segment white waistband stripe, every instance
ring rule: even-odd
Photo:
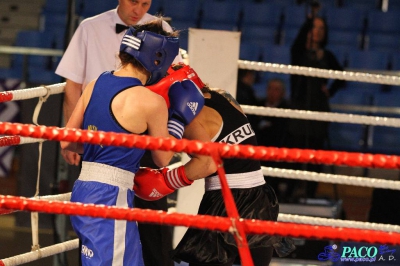
[[[250,188],[258,186],[265,184],[264,176],[261,169],[256,171],[237,174],[226,174],[227,181],[230,188]],[[219,175],[214,175],[216,176],[209,177],[205,179],[205,190],[208,191],[221,189],[221,183],[220,185]]]
[[[103,164],[91,162],[83,162],[81,172],[78,180],[85,181],[95,181],[128,189],[133,189],[134,173],[115,167]]]

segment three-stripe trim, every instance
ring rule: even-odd
[[[139,50],[141,44],[141,40],[135,36],[125,35],[122,40],[122,44],[124,44],[136,50]]]
[[[187,184],[183,183],[180,177],[179,176],[178,168],[179,169],[178,167],[167,172],[166,175],[167,179],[169,183],[172,187],[175,190],[185,186],[187,186]]]
[[[184,130],[184,128],[183,124],[182,124],[177,121],[173,119],[170,119],[168,122],[168,129],[169,133],[179,139],[182,139],[183,134]]]

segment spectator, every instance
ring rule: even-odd
[[[238,72],[237,90],[236,95],[236,99],[240,104],[249,105],[256,105],[257,103],[257,99],[255,95],[253,86],[256,78],[256,72],[252,70],[244,69],[239,69]]]
[[[93,17],[88,18],[82,21],[75,32],[62,59],[56,70],[56,74],[66,78],[63,108],[64,122],[68,121],[81,94],[86,85],[105,71],[116,69],[119,66],[120,62],[117,56],[122,38],[126,30],[126,26],[141,24],[155,19],[156,17],[147,13],[151,5],[151,0],[118,0],[119,4],[116,8]],[[169,259],[168,251],[172,249],[172,228],[167,226],[139,223],[139,228],[143,249],[145,266],[161,265],[173,266],[173,261]],[[167,197],[155,202],[149,202],[143,201],[135,197],[135,206],[139,208],[151,209],[167,211]],[[80,161],[80,156],[76,153],[64,150],[61,153],[67,163],[74,165],[79,165]],[[141,161],[142,166],[156,167],[152,161],[150,153],[146,152]],[[163,22],[163,28],[168,31],[173,31],[167,22]],[[175,62],[181,61],[179,54]]]
[[[260,121],[256,132],[259,145],[275,147],[285,147],[285,140],[287,132],[287,127],[288,119],[279,117],[267,116],[260,117]],[[266,99],[262,101],[262,105],[266,107],[282,108],[289,109],[289,101],[285,99],[286,91],[286,87],[284,81],[281,79],[275,78],[268,81],[266,88]],[[287,194],[287,188],[292,186],[293,180],[265,176],[265,180],[274,188],[279,202],[284,202]],[[281,168],[286,168],[288,163],[281,162],[265,161],[261,161],[263,166]]]
[[[256,72],[252,70],[244,69],[238,69],[238,76],[236,94],[236,99],[239,104],[246,105],[254,106],[258,105],[258,100],[255,94],[253,86],[256,78]],[[254,115],[247,115],[250,123],[254,129],[256,128],[258,119],[258,117]]]
[[[287,129],[286,128],[287,123],[287,119],[285,118],[269,116],[264,116],[258,119],[260,120],[257,128],[257,137],[259,145],[266,146],[282,147]],[[277,78],[275,78],[268,81],[266,88],[266,98],[261,101],[261,105],[266,107],[281,108],[289,108],[289,102],[285,99],[286,91],[286,87],[284,81]]]
[[[302,26],[291,48],[291,64],[301,66],[326,69],[339,70],[343,70],[333,53],[326,49],[328,30],[325,20],[320,17],[314,16],[320,6],[313,6],[312,13],[306,20]],[[335,94],[337,90],[344,86],[344,81],[338,80],[333,81],[329,89],[328,86],[328,80],[324,78],[319,78],[296,75],[291,75],[291,106],[293,109],[330,112],[329,98]],[[323,122],[295,119],[291,119],[288,124],[288,139],[287,146],[308,149],[323,149],[328,141],[328,122]],[[317,182],[307,182],[305,196],[313,198],[316,192],[317,186]],[[297,169],[307,170],[317,172],[322,170],[320,165],[304,165],[294,164]]]

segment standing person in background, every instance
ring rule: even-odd
[[[253,86],[255,82],[256,76],[256,72],[252,70],[244,69],[238,69],[238,77],[237,84],[236,95],[235,99],[237,100],[239,104],[246,105],[254,106],[258,105],[258,100],[255,94]],[[257,128],[256,127],[258,120],[257,116],[253,115],[247,115],[248,118],[253,128]]]
[[[66,78],[63,108],[64,122],[68,121],[83,90],[88,83],[105,71],[116,69],[120,64],[118,54],[121,41],[128,26],[140,24],[156,19],[156,17],[147,13],[151,5],[151,0],[118,0],[119,4],[116,8],[93,17],[88,18],[82,21],[75,32],[56,70],[56,74]],[[143,247],[145,266],[161,265],[172,266],[174,262],[168,258],[168,252],[172,247],[172,227],[153,224],[145,224],[139,223],[139,230]],[[136,207],[150,209],[167,211],[167,197],[155,202],[147,202],[135,197],[135,203]],[[67,163],[78,166],[81,158],[78,154],[64,149],[61,153]],[[149,152],[146,152],[142,159],[141,164],[144,166],[155,167]],[[169,24],[163,21],[163,28],[167,31],[173,31]],[[180,62],[182,59],[179,54],[173,62]]]
[[[323,18],[315,16],[321,6],[316,2],[312,4],[312,13],[307,18],[305,22],[302,26],[291,48],[291,64],[301,66],[325,69],[339,70],[343,69],[332,52],[326,49],[328,32],[327,25]],[[344,86],[344,81],[336,79],[328,89],[328,80],[324,78],[319,78],[296,75],[291,75],[291,104],[293,109],[330,112],[329,99],[335,94],[337,90]],[[306,149],[323,149],[328,139],[328,123],[324,122],[295,119],[290,119],[288,126],[288,147],[294,147]],[[317,182],[306,182],[306,197],[314,198],[317,187]],[[321,165],[303,165],[295,164],[297,169],[307,170],[317,172],[321,172]]]

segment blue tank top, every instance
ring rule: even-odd
[[[123,133],[130,133],[117,122],[111,110],[111,104],[114,97],[123,90],[136,86],[142,86],[141,82],[135,78],[114,76],[112,72],[107,71],[100,75],[94,86],[91,98],[85,110],[83,122],[83,128],[89,130],[110,132]],[[136,173],[140,165],[139,163],[145,151],[144,149],[131,148],[112,146],[104,146],[100,145],[84,144],[83,161],[94,162],[105,164],[123,169],[131,172]]]

